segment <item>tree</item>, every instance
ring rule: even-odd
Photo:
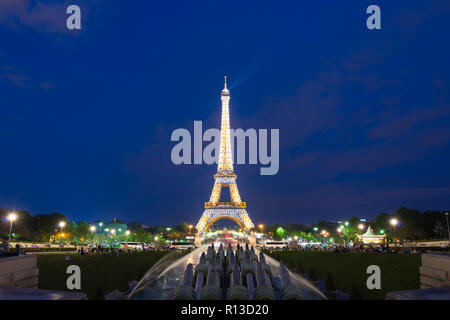
[[[439,220],[434,224],[433,231],[435,233],[442,239],[446,237],[447,230],[442,221]]]
[[[83,221],[80,221],[75,225],[74,236],[75,234],[78,239],[88,239],[91,237],[90,224],[87,223]]]
[[[27,211],[21,210],[15,210],[17,218],[13,225],[13,230],[14,238],[26,240],[32,240],[33,236],[32,227],[32,217]],[[9,235],[10,223],[4,223],[4,221],[7,222],[7,217],[12,210],[9,210],[0,208],[0,234]]]
[[[39,214],[33,217],[33,230],[36,234],[36,240],[45,241],[49,241],[50,237],[55,235],[59,230],[58,226],[59,222],[67,220],[64,214],[58,213],[54,213],[50,214]]]
[[[127,227],[130,231],[134,231],[135,230],[143,227],[142,223],[138,222],[130,222]]]
[[[142,227],[135,230],[131,233],[131,237],[132,241],[141,242],[147,242],[148,238],[147,236],[149,233]]]
[[[189,232],[189,228],[187,223],[186,222],[182,222],[184,223],[181,223],[175,227],[175,230],[180,232],[181,233],[187,233]]]

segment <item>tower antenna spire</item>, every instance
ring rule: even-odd
[[[224,89],[227,89],[227,76],[224,76],[225,81],[224,85]]]

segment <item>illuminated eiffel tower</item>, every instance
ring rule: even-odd
[[[233,172],[233,167],[231,147],[229,111],[229,104],[230,96],[225,76],[225,84],[221,94],[222,105],[221,134],[219,160],[217,173],[214,175],[215,181],[211,196],[209,202],[205,202],[205,210],[201,218],[196,227],[199,234],[205,232],[215,222],[222,219],[230,219],[238,223],[241,228],[248,231],[254,227],[252,222],[246,211],[246,203],[241,201],[236,182],[237,175]],[[220,202],[221,191],[223,187],[228,187],[230,192],[231,202]]]

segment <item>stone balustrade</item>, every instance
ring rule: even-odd
[[[422,260],[422,264],[419,270],[420,274],[420,288],[423,289],[433,288],[445,286],[450,286],[450,254],[427,253],[421,255]]]
[[[20,256],[16,256],[4,257],[0,258],[0,286],[12,286],[28,288],[37,288],[39,277],[38,279],[39,271],[37,264],[37,255],[22,255]]]

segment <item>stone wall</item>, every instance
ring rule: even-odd
[[[450,254],[438,254],[428,253],[421,255],[422,261],[422,265],[420,268],[420,288],[423,289],[440,287],[445,286],[450,286]]]
[[[4,257],[0,258],[0,286],[12,286],[28,288],[37,288],[38,282],[39,269],[37,267],[37,255],[22,255],[18,256]]]

